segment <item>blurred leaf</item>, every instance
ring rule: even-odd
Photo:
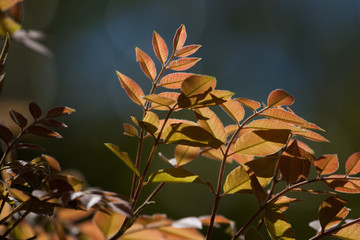
[[[353,224],[348,226],[344,228],[343,228],[332,235],[337,237],[341,239],[348,240],[360,240],[360,224]]]
[[[146,101],[147,100],[143,99],[144,95],[144,93],[138,84],[126,76],[117,71],[116,72],[122,86],[131,100],[133,101],[137,104],[141,106],[144,106]]]
[[[319,209],[319,219],[322,230],[325,230],[326,226],[334,219],[343,208],[346,205],[347,201],[343,199],[338,196],[331,196],[323,201],[320,206]]]
[[[187,97],[189,97],[202,94],[207,93],[215,88],[216,84],[216,80],[214,77],[203,75],[192,75],[184,80],[181,86],[181,92]]]
[[[179,219],[175,221],[172,223],[172,227],[179,228],[193,228],[202,229],[202,224],[201,220],[197,217],[184,217],[186,218]]]
[[[329,177],[343,178],[344,179],[334,180],[328,180],[326,181],[327,185],[334,189],[335,191],[345,193],[351,193],[356,194],[360,193],[360,180],[348,179],[343,175],[330,175]]]
[[[244,109],[240,103],[234,100],[230,99],[227,101],[220,105],[224,110],[227,114],[237,122],[240,122],[244,117],[245,112]]]
[[[44,151],[46,150],[42,147],[34,144],[28,143],[18,143],[16,146],[17,149],[30,149],[35,150]]]
[[[42,114],[42,111],[38,104],[34,103],[36,102],[31,102],[29,105],[29,110],[31,114],[34,119],[38,119]]]
[[[319,175],[328,175],[333,173],[338,169],[339,165],[338,158],[337,154],[327,154],[320,156],[315,162],[315,166]]]
[[[54,119],[52,119],[44,118],[46,119],[42,119],[38,122],[41,123],[49,127],[65,127],[66,129],[67,125],[61,122]]]
[[[286,111],[282,109],[276,108],[269,108],[262,112],[262,115],[265,116],[269,117],[269,118],[278,120],[294,124],[302,125],[308,123],[303,119],[294,114],[294,113]]]
[[[196,58],[193,57],[189,58],[179,58],[181,59],[171,61],[168,67],[170,69],[177,71],[183,71],[188,69],[195,65],[197,62],[201,60],[201,58]]]
[[[234,100],[238,102],[255,111],[257,109],[261,107],[259,106],[261,106],[259,102],[249,99],[240,97],[235,99]]]
[[[138,169],[136,168],[134,164],[130,158],[129,154],[126,152],[121,152],[121,151],[118,146],[115,145],[111,143],[104,143],[106,147],[107,147],[116,155],[138,176],[140,176]]]
[[[212,148],[207,148],[209,149],[204,150],[201,155],[208,158],[222,161],[224,156],[222,151],[221,148],[216,149]],[[233,160],[230,157],[226,160],[230,162]]]
[[[124,134],[130,136],[137,137],[138,135],[138,131],[135,127],[130,124],[126,123],[123,123],[124,130]]]
[[[154,31],[153,34],[152,43],[155,54],[162,64],[166,62],[168,55],[168,48],[164,40],[158,33]]]
[[[290,95],[285,91],[281,89],[276,89],[270,93],[268,97],[267,102],[268,107],[274,107],[278,106],[291,105],[293,104],[295,100],[293,96]]]
[[[234,151],[235,153],[251,155],[260,156],[264,156],[272,154],[278,152],[285,145],[288,140],[290,132],[291,131],[279,129],[277,130],[261,130],[249,132],[245,134],[240,136],[238,140],[235,142],[235,146]]]
[[[182,145],[177,145],[175,149],[175,153],[174,153],[177,164],[177,166],[182,166],[190,162],[198,157],[200,152],[200,148],[198,147],[194,147]]]
[[[0,57],[0,90],[0,96],[1,94],[4,82],[5,76],[5,74],[2,74],[3,70],[5,66],[5,62],[7,57],[9,46],[9,36],[7,33],[6,37],[2,51]]]
[[[266,208],[265,213],[265,222],[267,230],[272,240],[294,240],[295,238],[295,233],[291,226],[291,225],[286,219],[284,215],[280,212],[275,204],[271,204]]]
[[[55,175],[50,175],[49,180],[49,185],[51,190],[56,192],[58,193],[71,192],[75,191],[76,192],[81,190],[83,186],[83,181],[71,175],[63,175],[57,174]]]
[[[51,109],[47,112],[46,116],[47,118],[54,117],[62,116],[70,114],[75,112],[75,110],[71,108],[67,107],[56,107]]]
[[[298,157],[292,157],[284,155],[280,157],[279,163],[279,167],[281,175],[281,179],[287,182],[288,183],[294,183],[298,181],[301,177],[303,175],[304,167],[304,162],[305,160]]]
[[[114,212],[110,214],[104,213],[100,211],[97,211],[94,216],[93,219],[94,222],[101,231],[106,239],[114,235],[121,226],[125,218],[126,217],[118,213]]]
[[[177,30],[174,36],[173,43],[173,51],[175,52],[183,46],[186,40],[187,36],[186,30],[184,25],[182,24]]]
[[[12,132],[6,127],[0,124],[0,139],[4,140],[7,144],[8,143],[12,140],[14,136]]]
[[[354,175],[360,172],[360,152],[356,152],[349,157],[346,162],[346,174],[349,175]]]
[[[156,171],[150,175],[148,181],[150,182],[154,182],[175,183],[192,183],[194,182],[199,183],[203,183],[198,176],[198,175],[192,173],[184,169],[180,168],[170,168],[168,169],[161,169]]]
[[[195,74],[191,73],[175,72],[177,73],[171,73],[161,78],[159,87],[160,86],[171,89],[179,89],[184,80]]]
[[[6,36],[7,33],[12,34],[21,29],[21,24],[17,23],[15,20],[10,17],[6,15],[2,12],[0,12],[0,35],[2,36]]]
[[[51,156],[44,154],[40,157],[47,162],[50,168],[53,172],[57,173],[61,172],[61,168],[59,163],[56,159]]]
[[[246,231],[245,236],[245,240],[264,240],[263,236],[262,235],[254,226],[250,226],[248,230]]]
[[[237,192],[241,190],[252,190],[250,178],[246,170],[243,166],[239,166],[230,172],[227,176],[223,186],[224,194],[232,194]]]
[[[5,74],[1,74],[3,75],[0,75],[0,94],[1,96],[3,86],[4,84],[4,80],[6,75]]]
[[[153,82],[156,77],[157,73],[156,72],[156,68],[154,63],[152,59],[144,52],[138,48],[136,46],[136,61],[139,62],[141,68],[146,76],[150,78]]]
[[[17,3],[24,1],[22,0],[1,0],[0,3],[0,9],[1,11],[5,11],[12,7],[16,4],[19,4]]]
[[[41,126],[35,125],[33,125],[28,128],[27,129],[27,133],[36,135],[44,137],[58,138],[62,138],[62,136],[58,133],[47,128]]]
[[[194,110],[195,116],[199,125],[210,133],[217,139],[221,141],[223,143],[225,143],[227,136],[226,138],[226,133],[223,125],[221,121],[216,114],[207,107],[203,108],[199,108]]]
[[[191,55],[195,53],[201,46],[201,45],[194,44],[192,45],[185,46],[178,50],[177,51],[175,55],[177,57],[186,57]]]

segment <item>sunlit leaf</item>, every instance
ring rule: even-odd
[[[27,133],[36,135],[45,137],[58,138],[62,138],[62,136],[58,133],[47,128],[40,126],[36,125],[32,125],[34,126],[30,126],[27,130]]]
[[[338,158],[337,154],[325,154],[318,158],[314,163],[319,175],[328,175],[333,173],[338,169],[339,165]]]
[[[125,216],[115,212],[110,214],[104,213],[100,211],[97,211],[94,216],[93,220],[96,225],[101,231],[103,233],[104,237],[108,238],[114,235],[121,226],[125,218]]]
[[[208,76],[204,75],[192,75],[184,80],[181,86],[181,92],[187,97],[189,97],[206,93],[214,89],[216,85],[216,81],[215,77]]]
[[[8,143],[12,140],[14,136],[12,132],[6,127],[0,124],[0,139],[4,140],[7,144]]]
[[[245,240],[264,240],[264,238],[260,232],[253,226],[250,226],[248,230],[246,231],[245,236]]]
[[[138,48],[136,46],[136,61],[139,62],[141,68],[147,77],[149,77],[153,82],[156,77],[156,68],[154,63],[152,59],[144,52]]]
[[[201,220],[197,217],[187,217],[185,218],[184,218],[177,220],[172,223],[172,227],[179,228],[193,228],[202,229],[202,224]]]
[[[206,150],[202,152],[202,156],[212,159],[218,160],[222,161],[224,156],[223,154],[223,150],[220,149],[223,148],[222,146],[221,148],[215,149],[211,148],[207,149]],[[232,162],[232,158],[228,157],[227,160],[228,162]]]
[[[174,143],[191,146],[196,146],[200,147],[209,146],[215,148],[219,148],[223,143],[214,137],[208,132],[204,129],[198,126],[191,125],[187,123],[175,123],[165,128],[164,133],[165,143]]]
[[[247,107],[253,110],[255,110],[259,108],[260,108],[261,104],[259,102],[249,99],[240,97],[235,99],[233,100],[235,100]]]
[[[346,174],[349,175],[354,175],[360,172],[360,152],[357,152],[353,154],[347,159],[345,167],[346,167]]]
[[[225,90],[217,90],[215,89],[205,93],[196,95],[189,97],[184,96],[184,94],[181,94],[178,99],[178,103],[179,107],[184,108],[200,108],[222,104],[230,99],[234,94],[235,93]]]
[[[68,115],[75,112],[75,110],[71,108],[67,107],[56,107],[51,109],[47,112],[46,116],[47,118],[52,117],[56,117],[61,116]]]
[[[174,52],[182,47],[183,47],[184,44],[186,40],[187,36],[186,30],[184,25],[182,24],[177,30],[174,36],[173,43],[173,48]]]
[[[198,147],[194,147],[182,145],[177,145],[175,149],[175,153],[174,153],[177,164],[177,166],[182,166],[197,158],[198,157],[200,152],[200,148]]]
[[[304,168],[304,162],[305,160],[298,157],[293,157],[282,155],[279,162],[279,167],[281,175],[281,179],[289,183],[294,183],[298,181],[303,174]]]
[[[138,130],[132,125],[127,123],[123,123],[124,130],[124,134],[130,136],[137,137],[138,135]]]
[[[158,104],[156,105],[167,106],[169,110],[169,107],[176,103],[176,101],[175,99],[162,96],[161,96],[157,94],[152,94],[144,97],[147,100],[153,103],[154,103]]]
[[[5,11],[12,7],[16,4],[23,1],[24,0],[1,0],[0,3],[0,7],[1,11]]]
[[[251,185],[251,181],[249,176],[246,170],[243,166],[239,166],[233,170],[228,174],[224,183],[223,188],[224,194],[232,194],[237,192],[241,190],[250,190],[252,189]]]
[[[188,45],[181,48],[177,50],[177,51],[175,55],[177,57],[186,57],[191,55],[195,53],[201,46],[201,45],[194,44],[192,45]]]
[[[44,154],[40,157],[45,161],[46,161],[49,166],[51,170],[57,173],[58,173],[62,170],[61,169],[59,162],[56,159],[51,156]]]
[[[38,104],[34,103],[36,102],[31,102],[29,105],[29,110],[31,114],[34,119],[38,119],[42,114],[42,111]]]
[[[325,130],[316,125],[316,124],[308,122],[308,123],[302,125],[301,127],[304,128],[308,129],[319,130],[325,132]]]
[[[291,226],[291,225],[286,219],[284,215],[279,211],[277,206],[275,204],[271,204],[266,208],[265,213],[265,222],[268,233],[272,240],[295,240],[295,233]]]
[[[270,118],[275,119],[286,122],[300,125],[305,124],[308,122],[291,112],[289,112],[279,108],[269,108],[262,112],[262,115],[266,116]]]
[[[171,73],[161,78],[159,87],[160,86],[171,89],[178,89],[180,88],[183,81],[191,76],[195,75],[193,73],[189,73],[177,72],[175,73]]]
[[[334,189],[335,191],[345,193],[349,193],[356,194],[360,193],[360,180],[350,179],[346,179],[344,175],[332,175],[328,177],[342,178],[343,179],[328,180],[326,181],[327,185]]]
[[[286,143],[288,139],[290,132],[289,130],[282,130],[270,130],[262,131],[264,130],[253,131],[245,134],[239,137],[235,144],[234,152],[236,153],[260,156],[264,156],[272,154],[280,150]]]
[[[334,227],[338,225],[338,224],[344,220],[350,211],[350,209],[345,207],[343,207],[333,219],[326,225],[325,229],[329,229]]]
[[[313,141],[324,142],[329,142],[329,140],[328,140],[319,134],[311,131],[309,130],[305,130],[307,131],[302,131],[294,132],[294,136],[295,135],[301,136],[305,138]]]
[[[328,223],[332,221],[343,208],[346,204],[346,200],[343,199],[338,196],[331,196],[323,201],[320,206],[319,209],[319,218],[320,224],[323,230],[328,224]]]
[[[154,113],[150,111],[147,111],[145,116],[143,120],[139,122],[139,126],[143,128],[145,130],[152,134],[153,134],[158,130],[159,124],[159,120],[158,116]]]
[[[27,119],[20,113],[12,109],[9,110],[10,116],[12,119],[20,128],[24,128],[25,127],[27,123]]]
[[[294,97],[289,94],[285,91],[281,89],[278,89],[271,92],[268,97],[267,102],[268,107],[285,106],[291,105],[293,104],[295,100]]]
[[[280,196],[273,204],[275,208],[276,206],[276,210],[280,212],[284,212],[289,208],[290,204],[290,203],[295,202],[300,200],[295,198],[290,198],[286,196]]]
[[[61,122],[54,119],[52,119],[44,118],[46,119],[42,119],[38,122],[41,123],[49,127],[65,127],[66,129],[67,125]]]
[[[297,132],[305,132],[305,130],[303,130],[293,125],[276,120],[266,119],[258,119],[250,122],[246,127],[260,130],[279,129],[286,129],[291,130],[293,134]]]
[[[226,135],[228,136],[234,133],[238,128],[239,127],[235,124],[232,124],[225,127],[225,129]]]
[[[254,156],[250,155],[236,154],[237,153],[233,154],[232,153],[231,157],[233,160],[240,164],[244,164],[254,159]]]
[[[144,95],[144,93],[138,84],[126,76],[117,71],[116,72],[118,77],[120,81],[122,87],[123,87],[130,99],[140,106],[144,106],[146,101],[147,100],[143,99]]]
[[[179,58],[181,59],[171,61],[168,67],[170,69],[177,71],[183,71],[188,69],[195,65],[197,62],[201,60],[201,58],[198,58],[193,57],[189,58]]]
[[[177,104],[177,100],[180,94],[181,93],[173,92],[162,92],[158,94],[157,95],[157,96],[163,98],[163,100],[163,104],[162,104],[158,103],[152,102],[152,109],[169,111],[169,108],[174,109],[174,111],[178,111],[181,109],[177,107],[174,106]],[[167,106],[166,105],[162,105],[166,103],[165,102],[170,105]],[[161,101],[160,99],[156,101]],[[172,102],[172,104],[169,103]]]
[[[199,183],[203,183],[198,176],[198,175],[192,173],[182,168],[171,168],[167,169],[162,169],[158,170],[150,175],[148,181],[151,182],[156,182],[175,183],[191,183],[195,182]]]
[[[129,154],[125,152],[121,152],[121,151],[118,146],[115,145],[111,143],[105,143],[106,148],[107,147],[116,155],[134,172],[137,176],[139,176],[139,172],[130,158]]]
[[[244,117],[245,111],[242,105],[238,102],[234,100],[230,99],[227,101],[220,105],[224,110],[225,112],[229,114],[231,118],[233,118],[236,122],[240,122]]]
[[[331,235],[333,235],[341,239],[346,240],[360,240],[360,224],[352,224],[348,226],[344,228]]]
[[[164,40],[158,33],[154,31],[153,34],[153,36],[152,43],[155,54],[160,61],[161,63],[165,63],[167,59],[168,55],[168,49],[166,44]]]
[[[216,138],[222,142],[225,143],[226,139],[226,133],[223,125],[221,121],[215,113],[208,108],[204,108],[199,108],[194,110],[195,116],[199,125],[203,128],[209,132]]]

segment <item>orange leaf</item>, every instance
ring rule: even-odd
[[[47,112],[46,116],[47,118],[51,117],[55,117],[67,115],[75,112],[75,110],[71,108],[67,107],[56,107],[51,109]]]
[[[152,103],[156,103],[158,105],[163,106],[167,106],[169,110],[170,106],[171,106],[176,103],[176,101],[175,99],[162,96],[161,96],[157,94],[153,94],[143,97],[147,100],[151,101]]]
[[[360,152],[357,152],[353,154],[347,159],[346,166],[346,174],[349,175],[354,175],[360,172]]]
[[[45,137],[58,138],[62,138],[62,136],[58,133],[47,128],[41,126],[33,125],[34,126],[30,126],[27,130],[27,134],[28,133],[36,135]]]
[[[296,157],[291,157],[282,155],[279,162],[279,167],[281,175],[282,180],[284,180],[288,183],[294,183],[298,181],[301,177],[303,175],[304,167],[304,159],[303,159]]]
[[[160,61],[161,63],[165,63],[167,59],[168,55],[168,49],[166,44],[164,40],[158,33],[154,31],[153,34],[153,36],[152,43],[155,54]]]
[[[319,175],[326,175],[334,173],[338,168],[339,167],[338,156],[335,154],[325,154],[317,159],[315,162],[315,166],[317,170]]]
[[[267,101],[268,107],[282,106],[287,105],[291,105],[293,104],[295,100],[293,96],[290,95],[285,91],[281,89],[279,89],[272,91],[269,95]]]
[[[157,96],[164,99],[168,99],[166,100],[169,104],[173,99],[174,103],[169,105],[170,106],[162,105],[159,103],[153,102],[152,104],[152,108],[158,110],[169,110],[169,108],[174,108],[177,102],[178,96],[179,98],[180,93],[174,92],[162,92],[158,94],[157,95]],[[175,109],[175,111],[180,110],[177,106]]]
[[[183,73],[179,72],[177,73],[172,73],[165,76],[160,80],[160,86],[171,89],[179,89],[184,80],[195,74],[189,73]]]
[[[331,196],[323,201],[320,206],[319,209],[319,218],[320,224],[323,230],[325,229],[328,224],[332,221],[343,208],[346,204],[346,200],[343,199],[338,196]]]
[[[237,122],[240,122],[244,117],[245,112],[244,109],[240,103],[234,100],[230,99],[227,101],[220,105],[224,110],[227,113]]]
[[[175,60],[171,62],[170,63],[168,67],[170,69],[177,71],[183,71],[188,69],[195,65],[197,62],[201,60],[201,58],[180,58],[182,59]]]
[[[331,235],[333,235],[342,239],[346,239],[359,240],[360,232],[360,224],[352,224],[344,228]]]
[[[328,177],[330,178],[331,177],[339,178],[339,180],[327,180],[326,183],[337,192],[347,193],[351,193],[356,194],[360,193],[360,180],[350,179],[346,179],[344,175],[332,175]]]
[[[183,47],[178,50],[177,51],[175,55],[177,57],[186,57],[191,55],[197,51],[201,46],[202,45],[197,45],[193,44],[195,45],[191,45],[185,46]]]
[[[194,110],[195,116],[199,125],[206,130],[211,133],[214,137],[218,139],[222,142],[225,143],[227,136],[226,138],[226,133],[223,125],[221,121],[214,112],[209,109],[211,108],[206,107],[204,108],[199,108]]]
[[[143,99],[144,95],[144,93],[137,83],[132,80],[126,76],[117,71],[116,72],[122,86],[128,95],[130,99],[140,106],[144,106],[146,101],[147,100]]]
[[[130,124],[126,123],[123,123],[124,130],[124,134],[129,136],[136,137],[138,136],[138,131],[135,127]]]
[[[294,124],[298,124],[300,125],[305,124],[308,122],[291,112],[289,112],[279,108],[269,108],[262,112],[262,115],[266,116],[270,118],[275,119],[286,122]]]
[[[328,140],[319,134],[311,131],[310,130],[306,130],[304,131],[294,132],[294,136],[295,135],[301,136],[305,138],[313,141],[324,142],[329,142],[329,140]]]
[[[198,147],[194,147],[182,145],[177,145],[175,149],[175,157],[177,164],[177,166],[182,166],[197,158],[198,157],[200,152],[200,148]]]
[[[100,211],[97,211],[94,216],[93,219],[94,222],[101,231],[103,233],[104,237],[108,238],[115,234],[117,231],[121,226],[125,218],[125,216],[115,212],[110,214],[104,213]]]
[[[241,98],[241,97],[239,98],[233,99],[239,102],[249,108],[253,110],[255,110],[259,108],[260,108],[261,104],[259,102],[249,99],[245,98]]]
[[[9,9],[15,5],[16,4],[23,1],[24,0],[1,0],[0,3],[0,7],[1,11],[5,11]]]
[[[350,211],[350,209],[345,207],[344,206],[332,220],[331,218],[331,221],[326,225],[325,229],[329,229],[336,226],[342,221],[346,218],[346,217]]]
[[[303,132],[307,130],[303,130],[293,125],[276,120],[264,119],[256,119],[258,120],[254,120],[247,125],[246,127],[247,127],[260,130],[279,129],[287,129],[292,131],[292,133],[299,132]]]
[[[181,92],[187,97],[195,96],[198,95],[206,93],[214,89],[216,85],[216,81],[215,77],[208,76],[206,75],[194,75],[184,80],[181,86]]]
[[[179,49],[183,46],[186,40],[187,36],[186,30],[184,25],[182,24],[177,30],[174,37],[173,42],[173,48],[174,52]]]
[[[152,59],[144,52],[138,48],[136,46],[136,61],[139,62],[141,68],[145,74],[146,75],[147,75],[153,82],[156,77],[156,68],[154,63]]]

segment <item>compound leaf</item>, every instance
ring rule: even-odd
[[[224,183],[223,188],[224,194],[232,194],[237,192],[241,190],[250,190],[252,189],[251,185],[251,181],[249,176],[246,170],[243,166],[239,166],[233,170],[228,174]]]
[[[275,119],[286,122],[300,125],[305,124],[308,122],[291,112],[289,112],[279,108],[269,108],[262,112],[262,115],[270,118]]]
[[[193,58],[182,58],[177,60],[171,61],[168,67],[170,69],[177,71],[183,71],[188,69],[195,65],[197,62],[201,60],[201,58],[197,58],[191,57]]]
[[[223,125],[221,121],[214,112],[209,109],[211,108],[205,107],[203,108],[199,108],[194,110],[195,116],[199,125],[203,128],[209,132],[216,138],[222,142],[225,143],[226,139],[226,133]]]
[[[235,99],[233,100],[235,100],[249,108],[255,111],[257,109],[261,107],[261,104],[259,102],[249,99],[240,97]]]
[[[182,24],[177,30],[174,36],[173,43],[173,49],[175,53],[178,49],[182,48],[186,40],[187,36],[186,30],[184,25]]]
[[[170,89],[179,89],[184,80],[195,74],[191,73],[187,73],[177,72],[175,73],[171,73],[161,78],[160,82],[160,86]]]
[[[144,106],[146,101],[147,100],[143,99],[144,95],[144,93],[138,84],[132,80],[128,77],[124,75],[117,71],[116,72],[118,77],[120,81],[122,87],[123,87],[130,99],[140,106]]]
[[[181,48],[178,50],[177,51],[175,55],[177,57],[186,57],[191,55],[195,53],[201,46],[201,45],[194,44],[192,45],[185,46]]]
[[[156,68],[154,63],[152,59],[144,52],[140,49],[136,47],[136,61],[139,62],[141,68],[146,76],[149,77],[153,82],[156,77]]]
[[[184,80],[181,86],[181,92],[185,95],[183,96],[189,97],[203,94],[208,92],[214,89],[216,85],[216,81],[215,77],[204,75],[192,75]]]
[[[160,61],[161,63],[165,63],[167,59],[168,55],[168,48],[164,40],[158,33],[154,31],[153,34],[153,36],[152,43],[155,54]]]
[[[156,105],[166,106],[169,107],[175,104],[176,102],[176,100],[172,98],[170,98],[156,94],[153,94],[143,97],[147,100],[153,102],[151,103],[156,103]]]
[[[140,176],[138,169],[136,168],[134,164],[130,158],[129,154],[126,152],[121,152],[121,151],[118,146],[115,145],[111,143],[105,143],[103,144],[107,147],[117,156],[138,176]]]

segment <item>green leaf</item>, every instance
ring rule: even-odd
[[[125,152],[121,152],[121,151],[118,146],[115,145],[111,143],[104,143],[106,147],[107,147],[117,156],[138,176],[140,176],[138,169],[136,168],[134,164],[130,158],[129,154]]]
[[[276,130],[261,130],[249,132],[244,134],[240,136],[238,140],[236,141],[234,151],[235,153],[251,155],[260,156],[264,156],[272,154],[278,152],[282,148],[283,148],[288,140],[290,134],[290,130],[278,129]]]
[[[192,183],[194,182],[199,183],[203,183],[198,176],[198,175],[192,173],[182,168],[171,168],[167,169],[164,169],[158,170],[150,175],[148,181],[149,182],[155,182],[174,183]]]
[[[349,157],[346,162],[346,174],[349,175],[354,175],[360,172],[360,152],[356,152]]]
[[[207,107],[203,108],[199,108],[194,110],[195,116],[199,125],[203,128],[209,132],[217,139],[224,143],[225,143],[227,137],[226,134],[225,129],[221,121],[216,114]]]
[[[281,89],[279,89],[272,91],[269,95],[267,101],[268,107],[284,106],[284,105],[288,106],[293,104],[295,100],[294,97],[289,94],[285,91]]]
[[[254,226],[250,226],[248,230],[246,231],[245,236],[245,240],[264,240],[263,236],[262,235]]]
[[[185,97],[189,97],[199,95],[210,92],[210,91],[214,89],[216,85],[216,81],[215,77],[208,76],[204,75],[192,75],[184,80],[181,86],[181,92],[183,93]]]
[[[230,172],[227,176],[223,186],[224,194],[232,194],[240,191],[241,190],[252,190],[250,178],[246,170],[243,166],[239,166]]]
[[[323,230],[325,230],[326,226],[334,219],[343,208],[346,205],[347,201],[343,199],[338,196],[331,196],[323,201],[320,206],[319,209],[319,218],[320,224]]]
[[[272,240],[295,240],[295,233],[290,224],[282,213],[278,211],[278,209],[275,204],[271,204],[266,208],[265,213],[265,222],[267,229],[268,233]]]

